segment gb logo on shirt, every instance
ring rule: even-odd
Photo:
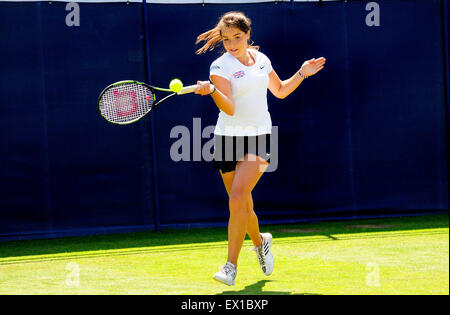
[[[233,77],[237,79],[242,77],[245,76],[245,72],[241,70],[242,71],[238,71],[234,73],[233,72]]]

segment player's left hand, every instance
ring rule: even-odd
[[[324,68],[324,67],[326,60],[324,57],[321,57],[317,59],[313,58],[304,62],[299,71],[303,75],[307,77],[307,76],[311,76],[315,74]]]

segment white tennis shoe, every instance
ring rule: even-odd
[[[228,262],[212,277],[216,280],[230,286],[235,285],[235,280],[237,273],[235,266],[230,262]]]
[[[268,276],[272,273],[274,266],[274,258],[272,252],[271,254],[272,239],[272,235],[269,233],[261,233],[261,236],[263,240],[261,246],[259,247],[254,247],[253,250],[255,251],[262,270],[265,275]]]

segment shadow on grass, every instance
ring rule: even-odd
[[[292,292],[278,291],[263,291],[265,284],[269,282],[274,282],[271,280],[263,280],[259,281],[254,284],[247,286],[243,289],[239,291],[224,291],[221,293],[216,294],[218,295],[292,295]],[[316,295],[318,294],[303,293],[301,294],[293,294],[296,295]]]
[[[30,262],[36,261],[65,259],[79,257],[101,257],[115,255],[129,255],[156,252],[170,252],[183,251],[191,249],[211,249],[226,248],[227,234],[227,228],[204,228],[202,229],[166,230],[159,232],[142,232],[122,234],[101,235],[40,240],[0,242],[0,258],[21,257],[21,262],[27,256],[60,254],[59,256],[50,258],[31,258]],[[411,231],[421,234],[449,233],[447,231],[426,231],[430,229],[449,228],[449,223],[448,214],[430,215],[394,218],[357,220],[275,225],[261,225],[261,232],[271,232],[274,237],[274,244],[307,242],[338,241],[345,239],[370,238],[370,232],[375,232],[372,237],[383,237],[383,232],[396,232],[396,236],[411,235]],[[14,263],[14,260],[8,260],[3,263]],[[104,251],[109,250],[105,253],[95,253],[95,251]],[[312,240],[311,236],[323,236]],[[163,246],[173,246],[166,248],[160,248]],[[186,245],[178,248],[177,245]]]

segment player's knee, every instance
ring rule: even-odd
[[[230,193],[229,201],[230,205],[230,211],[235,211],[244,212],[248,213],[248,193],[242,190],[238,189],[232,189]]]

